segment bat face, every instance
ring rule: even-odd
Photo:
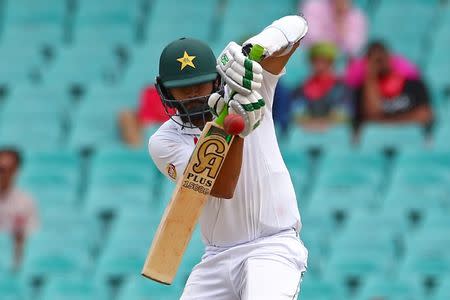
[[[222,165],[231,142],[233,136],[228,136],[223,130],[223,129],[212,123],[205,131],[197,145],[197,149],[194,152],[186,169],[184,174],[182,186],[187,189],[207,195],[209,195],[210,191]]]
[[[149,253],[142,271],[142,275],[159,282],[167,284],[171,284],[176,274],[183,255],[190,240],[196,224],[222,166],[234,137],[226,134],[222,127],[213,122],[208,122],[205,127],[181,179],[178,183],[153,240]]]

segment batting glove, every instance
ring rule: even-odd
[[[265,102],[258,92],[252,91],[250,95],[244,96],[234,92],[231,97],[229,96],[231,92],[226,86],[225,90],[212,94],[209,98],[208,103],[214,115],[218,116],[225,106],[228,105],[228,114],[237,114],[243,117],[245,125],[244,129],[239,136],[243,138],[250,134],[255,129],[259,126],[264,116],[265,108]]]
[[[260,64],[247,58],[242,52],[242,47],[234,42],[230,42],[217,59],[217,64],[216,68],[218,72],[233,91],[245,96],[250,95],[253,90],[260,89],[263,79],[262,70],[263,70]]]

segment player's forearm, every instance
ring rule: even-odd
[[[230,148],[227,156],[224,161],[223,166],[213,187],[211,191],[211,195],[215,197],[229,199],[233,197],[234,193],[239,177],[241,169],[243,152],[244,140],[238,136],[236,136]]]
[[[279,74],[286,64],[292,54],[298,46],[300,41],[306,34],[308,30],[308,26],[306,20],[300,16],[293,15],[291,16],[286,16],[275,21],[258,34],[246,41],[243,45],[244,48],[249,45],[261,45],[265,50],[264,55],[265,59],[261,63],[264,69],[269,72],[276,75]]]

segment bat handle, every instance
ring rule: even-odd
[[[219,115],[216,119],[215,121],[217,125],[223,126],[224,122],[225,119],[228,114],[228,106],[226,105],[224,105],[224,107]]]

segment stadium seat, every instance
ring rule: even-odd
[[[332,253],[328,262],[324,270],[324,279],[333,280],[338,284],[343,286],[348,285],[353,281],[356,280],[357,285],[361,283],[369,276],[375,274],[387,274],[387,272],[392,271],[393,265],[392,260],[387,253],[378,251],[380,249],[372,249],[368,248],[363,250],[359,249],[345,248],[343,249],[335,248]]]
[[[0,250],[3,255],[0,256],[0,270],[2,270],[2,272],[8,273],[9,269],[10,271],[12,267],[13,257],[13,246],[11,238],[11,236],[5,232],[1,232],[0,235]]]
[[[332,147],[336,149],[347,149],[351,148],[351,129],[346,127],[337,127],[331,128],[323,132],[311,132],[303,130],[302,128],[293,124],[294,127],[290,130],[287,143],[285,146],[295,151],[315,149],[322,149]]]
[[[282,152],[283,159],[289,171],[294,187],[296,191],[298,201],[304,201],[304,193],[309,185],[312,169],[311,163],[306,153],[305,152],[295,151],[288,149],[284,150],[281,150]]]
[[[412,282],[408,280],[404,280],[395,278],[391,278],[390,276],[373,276],[368,279],[364,284],[357,298],[359,300],[384,299],[413,300],[417,300],[424,299],[424,295],[425,296],[416,282]]]
[[[340,300],[346,299],[345,295],[346,295],[345,291],[340,284],[339,284],[334,280],[325,280],[317,278],[306,273],[306,274],[301,283],[300,288],[299,298],[308,299],[323,300],[327,300],[331,299]]]
[[[423,278],[433,278],[435,279],[450,272],[450,256],[447,250],[450,245],[450,238],[448,234],[448,228],[434,228],[430,229],[423,227],[420,231],[408,238],[406,245],[407,254],[401,267],[402,272],[408,272],[420,275]]]
[[[126,103],[112,103],[109,106],[107,101],[100,101],[100,100],[94,103],[83,102],[79,108],[74,114],[72,118],[72,122],[73,126],[72,131],[69,137],[68,144],[69,148],[78,150],[91,149],[98,147],[115,147],[120,145],[120,138],[117,121],[119,113],[126,105]]]
[[[137,19],[139,15],[139,0],[98,0],[94,1],[88,0],[79,0],[77,4],[78,13],[76,20],[76,25],[96,25],[100,24],[105,25],[116,25],[120,24],[125,25],[133,25],[137,23]]]
[[[123,288],[118,295],[117,300],[139,299],[152,300],[177,300],[181,296],[182,290],[182,286],[175,284],[169,285],[171,286],[164,285],[136,275],[134,275],[126,282]]]
[[[63,234],[47,233],[43,232],[33,235],[28,239],[25,251],[24,260],[21,274],[26,280],[45,279],[49,276],[63,275],[66,276],[72,273],[81,273],[86,274],[92,269],[92,259],[89,253],[86,240],[75,238],[71,231],[67,231]]]
[[[325,211],[332,214],[339,213],[348,214],[351,210],[356,208],[365,209],[377,206],[380,190],[379,192],[380,180],[380,174],[363,171],[349,170],[344,168],[332,170],[321,170],[314,189],[307,209],[314,212],[319,211]]]
[[[386,166],[386,159],[379,152],[367,151],[358,151],[354,150],[346,151],[331,148],[326,151],[323,156],[320,162],[320,168],[338,168],[343,167],[352,169],[357,170],[369,170],[375,172],[379,172],[384,170]]]
[[[52,83],[67,88],[72,88],[79,87],[83,89],[88,84],[95,82],[110,82],[114,81],[118,66],[117,58],[114,57],[113,49],[107,48],[107,45],[99,45],[96,48],[92,45],[81,45],[63,48],[59,51],[55,62],[43,76],[44,83],[48,84]]]
[[[187,2],[182,2],[174,0],[156,0],[153,3],[147,27],[147,32],[148,44],[157,41],[161,43],[166,44],[175,39],[182,37],[187,37],[199,39],[206,42],[210,40],[214,29],[214,21],[217,17],[218,1],[214,0],[209,1],[195,0]],[[178,20],[175,22],[172,20]]]
[[[286,67],[286,75],[283,76],[281,80],[283,84],[284,82],[290,89],[296,89],[303,81],[307,77],[309,69],[308,68],[309,63],[308,60],[307,53],[306,49],[300,48],[293,54],[288,63]]]
[[[396,150],[420,148],[424,146],[424,136],[422,130],[419,126],[409,125],[392,125],[370,124],[364,126],[361,137],[360,146],[362,150],[367,150],[374,151],[390,149]]]
[[[0,296],[2,300],[23,300],[28,299],[28,292],[26,284],[17,276],[7,273],[0,275]]]
[[[0,66],[3,66],[0,69],[0,86],[9,88],[13,85],[32,82],[37,80],[38,76],[38,70],[41,60],[39,56],[38,49],[31,46],[29,47],[19,47],[16,45],[1,44],[0,49]],[[14,64],[14,68],[8,67]]]
[[[446,276],[441,277],[439,281],[439,285],[437,286],[434,295],[429,299],[436,300],[442,300],[449,299],[450,297],[450,276],[446,275]]]
[[[153,233],[150,227],[148,228],[140,228],[140,230],[132,233],[123,229],[122,234],[113,234],[109,240],[104,245],[104,250],[101,254],[98,261],[95,275],[97,280],[105,283],[111,280],[124,280],[126,277],[139,274],[145,261],[145,258],[152,241]]]
[[[423,150],[419,151],[403,151],[399,156],[396,161],[396,168],[420,168],[431,169],[445,171],[449,170],[450,166],[450,153],[443,151],[435,150],[437,151]]]
[[[435,143],[434,148],[438,150],[446,151],[450,150],[450,124],[446,125],[448,126],[445,126],[438,128],[436,133],[435,136]]]
[[[52,278],[47,282],[42,292],[42,299],[51,300],[67,299],[74,300],[104,300],[108,299],[105,288],[88,276],[82,275],[75,275],[71,276],[64,276]]]
[[[38,150],[53,149],[61,147],[62,131],[62,126],[61,121],[56,118],[47,118],[37,115],[22,113],[3,115],[0,120],[0,145],[11,145],[23,150],[27,150],[32,144],[34,149]],[[27,119],[27,123],[23,121]],[[24,137],[28,137],[25,140]]]
[[[110,86],[102,84],[94,84],[89,86],[89,88],[83,98],[83,102],[84,101],[93,105],[97,103],[100,105],[106,105],[109,101],[110,105],[126,107],[133,109],[137,107],[140,99],[140,90],[135,88],[130,87],[121,85]]]
[[[108,175],[98,176],[91,181],[85,197],[85,202],[84,207],[86,212],[90,214],[98,215],[114,213],[122,209],[142,209],[149,208],[152,200],[151,195],[151,183],[145,178],[143,178],[137,174],[126,174],[115,173]]]
[[[50,114],[52,118],[57,118],[61,119],[65,117],[70,107],[69,98],[65,90],[61,87],[56,86],[32,85],[19,84],[12,87],[6,99],[3,109],[3,114],[18,113],[20,112],[30,114],[38,114],[43,116],[41,117],[49,117]]]
[[[74,39],[73,43],[78,44],[92,45],[101,41],[103,47],[116,50],[124,50],[129,51],[136,39],[136,34],[133,26],[120,24],[94,24],[86,23],[88,24],[83,24],[76,27]]]
[[[276,2],[268,0],[260,1],[258,3],[258,13],[253,13],[255,9],[254,3],[250,0],[233,0],[228,2],[223,18],[222,31],[217,40],[220,41],[221,47],[222,49],[230,41],[243,42],[241,41],[250,37],[250,36],[258,33],[275,20],[283,16],[297,12],[296,11],[295,2],[291,1]],[[246,24],[244,29],[241,24]]]
[[[409,225],[406,218],[399,218],[397,214],[393,214],[377,213],[365,211],[358,210],[351,213],[350,217],[345,224],[345,230],[356,231],[364,232],[364,231],[368,232],[367,236],[370,236],[370,232],[374,232],[377,236],[379,234],[382,236],[389,236],[393,238],[399,238],[410,230]]]
[[[48,1],[46,6],[31,0],[7,0],[4,8],[5,22],[5,29],[3,37],[4,41],[18,46],[24,43],[32,47],[48,45],[49,46],[54,46],[62,43],[63,39],[65,18],[67,17],[67,8],[66,1],[52,0]]]

